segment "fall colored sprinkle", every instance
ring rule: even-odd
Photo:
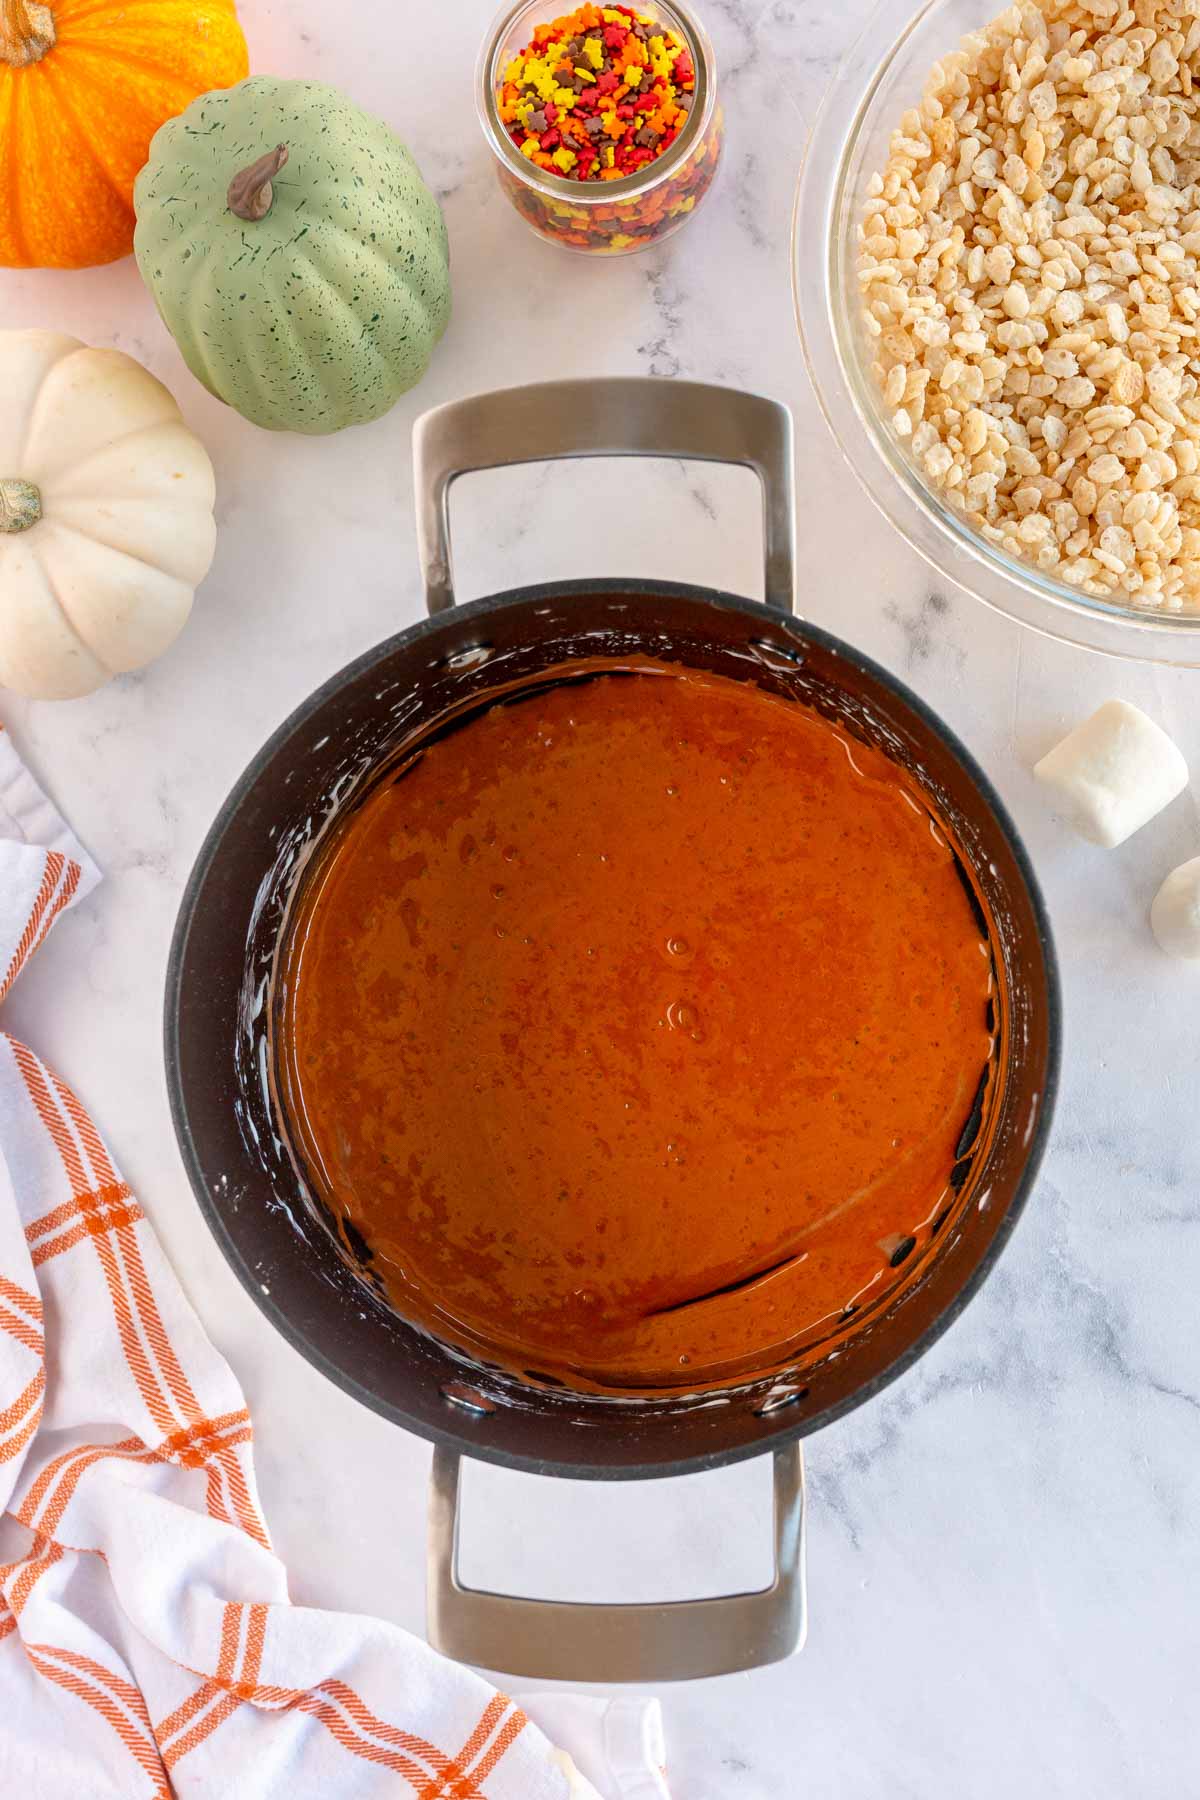
[[[624,6],[583,5],[549,23],[535,26],[530,43],[513,57],[505,69],[499,101],[499,116],[521,154],[545,171],[578,181],[612,181],[631,175],[664,154],[686,123],[695,92],[695,67],[690,51],[677,35],[648,15]]]

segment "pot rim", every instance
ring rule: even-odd
[[[248,762],[224,800],[197,853],[182,894],[166,968],[163,1024],[165,1071],[173,1126],[188,1179],[204,1220],[232,1270],[268,1322],[302,1357],[344,1392],[390,1422],[457,1454],[519,1471],[570,1479],[627,1480],[665,1478],[739,1463],[816,1433],[880,1394],[918,1361],[959,1317],[978,1292],[1009,1241],[1036,1182],[1051,1131],[1060,1081],[1062,1046],[1062,991],[1056,951],[1045,901],[1022,839],[994,784],[956,733],[903,681],[847,641],[791,613],[739,595],[697,584],[627,577],[561,580],[507,589],[419,620],[372,647],[331,675],[291,711]],[[180,1071],[179,1006],[187,941],[203,888],[238,810],[266,767],[297,729],[341,689],[406,645],[431,637],[464,620],[482,620],[507,607],[577,596],[686,598],[768,623],[847,661],[892,692],[940,739],[961,765],[1007,841],[1031,904],[1044,961],[1048,1060],[1036,1119],[1014,1194],[980,1260],[940,1313],[892,1363],[850,1394],[815,1413],[785,1424],[787,1409],[778,1409],[776,1424],[759,1441],[668,1460],[615,1466],[528,1457],[476,1441],[464,1431],[434,1426],[375,1394],[317,1348],[263,1288],[256,1271],[243,1257],[214,1198],[193,1137]],[[623,1413],[614,1408],[614,1425],[619,1428]]]

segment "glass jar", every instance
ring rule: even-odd
[[[630,0],[638,9],[676,35],[690,54],[696,74],[691,111],[678,136],[663,154],[627,176],[614,180],[573,180],[543,169],[522,155],[499,116],[499,98],[507,65],[530,42],[535,26],[551,22],[571,0],[520,0],[505,6],[485,39],[477,68],[477,103],[481,125],[495,159],[500,187],[529,226],[547,240],[584,253],[614,255],[636,252],[669,236],[687,220],[705,196],[716,173],[722,146],[723,118],[717,101],[715,55],[702,25],[676,0]]]

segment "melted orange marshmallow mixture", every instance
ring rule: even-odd
[[[400,1313],[476,1354],[573,1383],[614,1388],[690,1386],[763,1369],[832,1332],[850,1307],[875,1302],[912,1272],[891,1262],[953,1197],[948,1176],[993,1045],[988,1023],[993,964],[946,835],[909,777],[809,709],[733,680],[646,661],[522,692],[396,763],[332,831],[295,906],[276,995],[277,1062],[295,1147],[310,1179]]]

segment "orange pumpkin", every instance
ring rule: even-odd
[[[0,0],[0,265],[12,267],[79,267],[112,261],[131,251],[134,225],[132,188],[156,129],[205,91],[238,83],[248,72],[246,45],[231,0],[54,0],[50,6],[31,0]]]

